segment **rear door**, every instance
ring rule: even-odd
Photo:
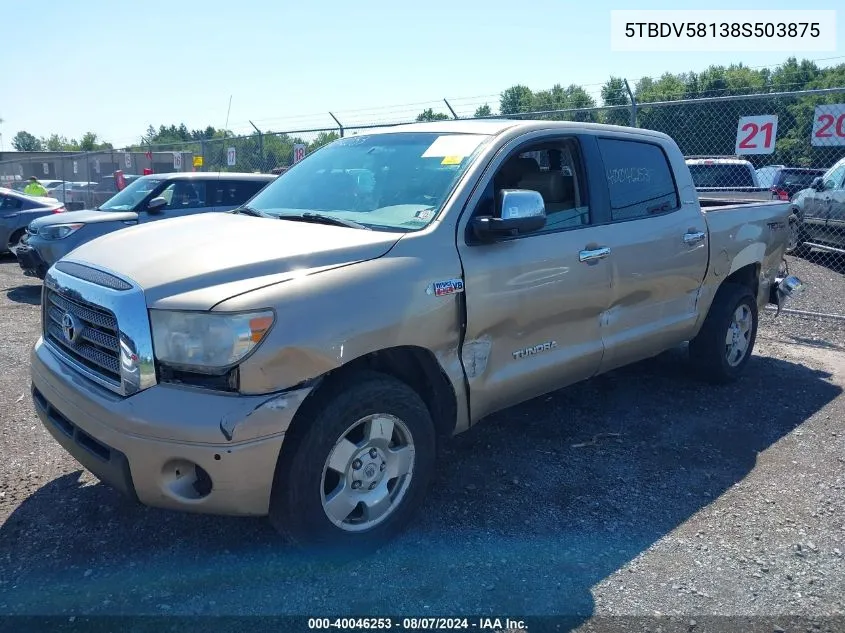
[[[825,242],[835,245],[845,244],[845,164],[833,172],[829,179],[829,189],[827,181],[824,193],[825,221],[824,234],[823,238]]]
[[[606,235],[605,244],[610,250],[607,261],[611,277],[610,305],[603,319],[602,338],[605,349],[600,371],[606,371],[647,357],[689,339],[693,332],[698,318],[697,301],[708,263],[707,224],[697,202],[683,203],[668,159],[661,145],[645,140],[623,139],[616,137],[597,137],[597,141],[606,176],[603,186],[608,188],[610,220],[613,230]]]
[[[210,182],[208,187],[209,203],[215,211],[227,211],[235,208],[243,204],[267,185],[269,181],[259,180],[247,180],[222,177],[217,182]]]

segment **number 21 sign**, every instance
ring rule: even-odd
[[[778,120],[777,115],[761,115],[741,117],[738,122],[735,152],[739,155],[748,154],[770,154],[774,152]]]
[[[838,146],[845,145],[845,104],[826,104],[815,107],[815,111],[811,141],[811,146]]]

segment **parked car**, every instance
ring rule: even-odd
[[[266,174],[197,172],[199,173],[174,173],[139,177],[95,210],[68,211],[60,218],[40,218],[28,224],[26,242],[15,251],[19,264],[26,274],[43,278],[48,268],[65,255],[87,241],[135,224],[144,224],[170,218],[207,212],[231,210],[246,201],[276,176]]]
[[[756,169],[755,171],[759,185],[762,187],[772,188],[775,178],[780,170],[786,168],[786,165],[769,165]]]
[[[29,196],[6,188],[0,188],[0,253],[10,252],[15,253],[20,246],[22,240],[26,233],[26,227],[33,220],[46,216],[64,212],[65,208],[60,202],[51,198]]]
[[[717,200],[732,201],[772,200],[771,188],[761,185],[751,161],[743,159],[724,157],[687,157],[686,162],[691,174],[696,189],[700,197]]]
[[[70,204],[72,200],[72,191],[78,191],[88,184],[87,182],[66,181],[62,181],[48,188],[48,197],[54,198],[65,204],[66,208],[70,209]]]
[[[809,187],[796,194],[792,201],[790,224],[790,236],[789,251],[799,255],[808,255],[813,249],[812,243],[824,250],[845,252],[845,157],[836,163],[821,176],[814,179]]]
[[[56,441],[99,478],[147,505],[207,513],[266,516],[297,543],[368,547],[398,532],[421,503],[436,470],[436,444],[501,409],[654,355],[687,341],[694,366],[707,381],[726,382],[739,378],[752,358],[760,309],[768,303],[780,304],[801,285],[796,277],[777,278],[787,241],[788,202],[699,207],[690,173],[674,140],[651,130],[558,121],[485,120],[420,123],[339,139],[304,158],[236,211],[123,229],[80,246],[48,270],[43,297],[43,331],[31,356],[32,393],[37,413]]]
[[[60,185],[62,181],[50,179],[38,179],[38,181],[49,193],[50,189]],[[26,179],[22,179],[13,183],[10,188],[14,190],[22,193],[24,189],[31,183],[27,177]],[[53,197],[48,195],[47,197]]]
[[[111,199],[119,191],[116,184],[114,174],[101,178],[101,179],[86,191],[88,198],[87,203],[89,207],[97,209],[107,201]],[[131,174],[125,174],[124,179],[127,186],[142,176]]]
[[[73,182],[70,187],[66,189],[64,202],[66,207],[69,211],[78,210],[93,206],[89,201],[93,199],[92,190],[99,184],[94,182]]]
[[[770,188],[773,198],[786,201],[791,200],[793,196],[802,190],[810,187],[815,178],[821,176],[825,173],[825,169],[803,168],[780,166],[771,170],[767,171],[765,181],[761,178],[760,183]],[[761,170],[766,168],[757,171],[759,177]]]

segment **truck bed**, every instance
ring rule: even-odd
[[[720,197],[716,198],[707,196],[699,197],[699,202],[703,211],[712,211],[722,209],[726,207],[745,207],[751,205],[759,205],[782,204],[788,205],[789,203],[769,198],[762,200],[758,198],[750,197],[746,197],[741,194],[737,194],[730,197]]]

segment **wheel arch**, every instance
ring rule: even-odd
[[[393,377],[412,389],[422,398],[434,423],[437,437],[448,437],[455,432],[458,413],[457,395],[453,386],[434,354],[428,349],[417,346],[397,346],[378,350],[362,355],[323,375],[316,379],[314,388],[308,395],[293,418],[282,446],[280,457],[295,449],[313,411],[327,395],[341,383],[356,373],[369,370]]]

